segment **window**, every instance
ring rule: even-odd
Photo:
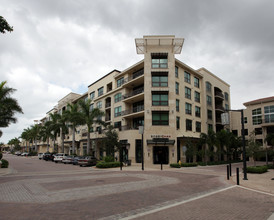
[[[103,87],[102,87],[98,89],[98,96],[99,96],[103,95]]]
[[[94,104],[90,104],[90,110],[91,112],[94,108]]]
[[[201,122],[196,122],[196,132],[201,132]]]
[[[178,77],[178,68],[179,67],[175,66],[175,77],[179,78]]]
[[[195,91],[194,95],[195,93],[195,101],[199,103],[200,103],[200,93],[196,91]]]
[[[261,135],[262,133],[262,128],[255,128],[255,135]]]
[[[211,107],[212,103],[212,97],[207,95],[207,105],[210,105]]]
[[[199,88],[199,78],[195,77],[194,78],[194,86],[198,88]]]
[[[152,106],[168,106],[168,92],[153,92],[152,95]]]
[[[117,80],[117,88],[123,85],[124,83],[124,77],[123,77]]]
[[[94,91],[90,93],[90,99],[93,100],[95,96],[95,92]]]
[[[176,94],[179,94],[179,83],[177,82],[175,82],[175,90]]]
[[[196,106],[195,107],[195,115],[196,117],[200,117],[201,115],[201,114],[200,111],[201,113],[200,107]]]
[[[228,93],[225,92],[224,94],[225,96],[225,100],[228,101],[229,97]]]
[[[176,111],[179,112],[179,102],[180,102],[177,98],[176,100]]]
[[[102,107],[102,101],[99,101],[99,103],[98,101],[96,105],[98,109],[101,109]]]
[[[185,98],[191,99],[191,89],[187,87],[185,87]]]
[[[185,103],[185,113],[191,115],[192,113],[192,105],[188,103]]]
[[[245,124],[248,123],[247,118],[248,117],[244,117],[244,122]]]
[[[206,83],[206,90],[207,92],[211,92],[211,83],[207,82]]]
[[[121,102],[122,97],[121,93],[119,93],[115,95],[114,98],[115,103],[119,102],[120,100]]]
[[[264,107],[265,119],[265,123],[273,123],[274,121],[274,105],[270,106],[266,106]]]
[[[213,125],[212,124],[208,124],[208,130],[213,130]]]
[[[158,112],[153,111],[152,114],[152,125],[169,125],[169,112],[164,111]]]
[[[152,74],[152,87],[167,87],[168,85],[168,73],[164,72],[158,72],[160,73],[155,72],[153,73]]]
[[[192,120],[186,119],[186,130],[188,131],[192,131]]]
[[[114,128],[119,128],[120,130],[121,126],[121,121],[117,121],[119,122],[114,122]]]
[[[96,127],[96,132],[97,130],[98,134],[101,134],[102,133],[102,129],[100,125],[99,127]]]
[[[121,116],[122,107],[120,106],[118,107],[117,107],[113,110],[115,110],[114,113],[115,118],[116,117]]]
[[[212,110],[207,110],[208,119],[212,120]]]
[[[232,132],[234,135],[238,137],[238,130],[232,130]]]
[[[176,117],[176,126],[177,130],[180,129],[180,117]]]
[[[229,105],[227,104],[225,104],[225,110],[228,111],[229,109]]]
[[[168,63],[167,54],[152,54],[152,68],[168,68]]]
[[[257,125],[262,123],[262,115],[261,108],[257,108],[257,109],[252,110],[252,119],[253,125]]]
[[[191,83],[191,78],[190,73],[189,73],[185,71],[184,74],[184,78],[185,82],[190,83]]]

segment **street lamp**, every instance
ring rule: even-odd
[[[141,149],[142,154],[141,158],[142,164],[142,170],[144,170],[144,151],[143,138],[144,130],[144,126],[139,126],[139,134],[142,134],[142,148],[141,146],[142,151]]]
[[[241,131],[242,137],[243,153],[243,168],[244,176],[243,180],[248,180],[247,177],[247,173],[246,156],[245,139],[244,121],[244,114],[243,109],[239,109],[241,110],[226,110],[227,112],[231,111],[236,112],[241,112],[241,128],[242,126]],[[229,124],[229,120],[228,113],[224,113],[221,115],[222,119],[222,123],[223,125],[228,124]]]

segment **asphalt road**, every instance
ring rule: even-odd
[[[224,166],[212,167],[208,169],[196,169],[195,173],[189,169],[187,173],[180,169],[156,170],[148,170],[142,171],[133,169],[120,171],[116,169],[99,170],[95,168],[74,166],[38,160],[37,158],[26,158],[10,155],[5,155],[14,171],[10,174],[0,177],[0,219],[109,219],[257,219],[268,219],[274,211],[274,196],[252,191],[237,187],[226,180]]]

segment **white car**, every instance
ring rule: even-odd
[[[54,157],[54,161],[55,163],[62,162],[62,160],[64,156],[68,156],[68,154],[62,153],[57,153]]]
[[[44,153],[38,153],[38,156],[39,160],[43,159],[43,157]]]

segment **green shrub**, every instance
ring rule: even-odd
[[[258,166],[254,167],[247,167],[247,173],[258,173],[259,174],[267,172],[268,168],[267,166]]]
[[[107,156],[102,159],[106,162],[114,162],[114,157],[112,156]]]
[[[2,163],[1,168],[8,168],[9,164],[9,162],[7,160],[3,159],[1,161]]]
[[[1,160],[3,156],[2,152],[0,152],[0,160]]]
[[[170,167],[177,168],[181,168],[180,164],[178,163],[172,163],[171,162]]]
[[[269,164],[267,165],[268,169],[274,169],[274,164]]]
[[[181,167],[195,167],[199,164],[195,163],[183,163],[182,162]]]
[[[120,167],[120,162],[100,162],[96,164],[96,167],[99,168],[107,168]]]
[[[31,151],[29,154],[29,156],[37,156],[37,152],[35,151]]]

